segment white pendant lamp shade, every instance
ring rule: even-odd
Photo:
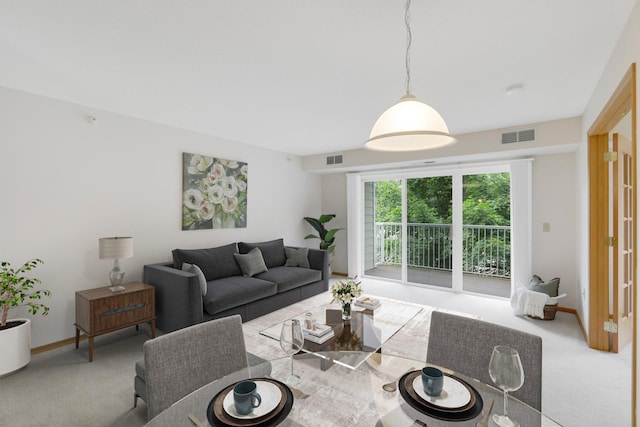
[[[450,134],[446,123],[437,111],[428,105],[420,102],[411,93],[410,52],[412,38],[410,23],[410,10],[411,0],[406,0],[405,7],[405,22],[407,34],[407,42],[405,56],[406,82],[406,94],[394,105],[383,113],[374,124],[368,140],[364,143],[365,148],[373,150],[403,152],[425,150],[442,147],[457,142]]]
[[[369,149],[383,151],[413,151],[437,148],[457,142],[454,138],[450,136],[446,123],[437,111],[431,107],[417,100],[415,96],[407,94],[397,103],[385,111],[378,119],[373,127],[365,147]]]

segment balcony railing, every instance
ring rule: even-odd
[[[463,273],[474,274],[493,277],[509,278],[511,270],[510,263],[510,250],[511,228],[507,226],[463,225],[463,257],[462,261]],[[434,224],[408,223],[407,228],[407,266],[452,271],[452,243],[450,239],[451,224]],[[376,223],[374,249],[376,265],[402,265],[402,223]]]

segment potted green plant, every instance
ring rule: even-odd
[[[50,296],[50,290],[33,290],[34,286],[41,283],[40,279],[28,277],[27,273],[36,268],[38,264],[44,263],[39,259],[33,259],[18,268],[12,268],[10,263],[5,261],[0,263],[0,308],[1,312],[0,323],[0,345],[3,357],[0,366],[0,375],[4,375],[15,371],[27,365],[31,360],[30,337],[30,319],[14,319],[8,320],[9,309],[26,306],[30,314],[37,314],[41,309],[43,315],[48,315],[49,307],[39,302],[43,296]]]
[[[320,239],[320,249],[328,250],[329,256],[329,275],[331,275],[331,264],[335,248],[335,234],[343,228],[339,228],[327,230],[325,224],[337,216],[334,214],[322,214],[319,218],[305,217],[304,218],[317,232],[319,234],[308,234],[305,239]]]

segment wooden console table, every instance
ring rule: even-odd
[[[125,283],[125,290],[117,292],[112,292],[106,287],[84,290],[76,292],[76,327],[75,348],[79,348],[80,330],[88,336],[89,346],[89,361],[93,361],[94,337],[100,335],[122,329],[131,326],[136,326],[137,330],[140,323],[150,323],[152,339],[156,337],[155,324],[155,287],[139,282]]]

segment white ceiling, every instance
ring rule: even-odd
[[[377,117],[405,93],[404,51],[405,47],[404,0],[1,0],[0,5],[0,86],[21,90],[298,155],[338,152],[361,147]],[[412,50],[412,93],[441,112],[453,135],[581,115],[634,5],[637,0],[415,0],[411,6]],[[521,83],[525,89],[517,95],[505,96],[506,87]]]

